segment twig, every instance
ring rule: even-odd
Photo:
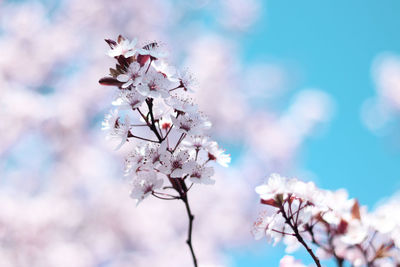
[[[155,124],[155,121],[153,113],[153,100],[149,98],[150,99],[146,99],[146,102],[148,106],[151,122],[151,124],[149,126],[150,128],[155,134],[160,143],[164,140],[163,139],[160,135]]]
[[[153,140],[138,136],[134,135],[129,131],[127,137],[130,138],[135,138],[146,141],[157,143],[159,143],[159,141],[157,141]]]
[[[297,239],[305,248],[310,255],[311,256],[318,267],[322,267],[318,258],[304,240],[300,234],[297,228],[297,227],[294,226],[286,214],[284,209],[283,204],[281,204],[280,209],[281,212],[287,224],[290,226],[294,233],[294,235]]]

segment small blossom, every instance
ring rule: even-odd
[[[113,130],[114,128],[118,127],[119,123],[119,118],[118,110],[111,110],[105,117],[104,121],[102,123],[102,130],[109,131]]]
[[[209,121],[208,121],[202,116],[198,114],[189,114],[185,113],[185,114],[180,116],[177,118],[171,115],[171,119],[178,132],[187,134],[188,135],[192,135],[199,134],[210,128],[211,124]]]
[[[229,154],[225,154],[225,150],[223,150],[219,148],[217,143],[216,142],[212,142],[209,147],[208,150],[208,156],[209,160],[211,160],[215,161],[219,164],[224,167],[228,167],[228,165],[231,161],[230,155]]]
[[[190,136],[189,139],[185,139],[182,143],[184,146],[190,149],[201,150],[209,150],[213,143],[209,141],[208,137],[201,135],[193,135],[195,136]]]
[[[282,178],[279,174],[273,173],[269,178],[266,184],[259,186],[256,187],[256,192],[260,195],[261,199],[267,200],[272,199],[274,199],[277,194],[282,194],[286,193],[286,185],[287,179],[283,177]]]
[[[131,109],[133,110],[141,106],[145,99],[146,98],[135,90],[129,91],[131,90],[121,90],[116,100],[112,102],[112,105],[116,106],[122,109]]]
[[[147,145],[145,153],[145,157],[147,162],[152,165],[152,167],[156,168],[160,166],[161,162],[161,155],[162,155],[167,152],[167,144],[168,143],[164,142],[160,144],[157,144],[151,143]]]
[[[173,154],[169,152],[168,152],[163,153],[160,157],[161,163],[160,169],[163,173],[168,174],[172,177],[174,178],[178,178],[182,177],[186,174],[191,173],[193,167],[193,163],[189,160],[190,157],[188,151],[184,150],[182,150],[177,153]]]
[[[148,163],[145,154],[146,147],[144,146],[136,146],[133,151],[129,154],[125,160],[125,175],[129,175],[133,172],[137,172],[144,170]]]
[[[111,57],[123,56],[126,58],[130,57],[135,55],[136,51],[135,45],[136,47],[137,40],[136,38],[131,41],[131,42],[127,39],[121,36],[119,36],[118,40],[116,44],[117,45],[110,45],[112,46],[110,50],[109,50],[107,54]]]
[[[178,75],[177,75],[180,82],[180,84],[184,89],[185,91],[194,92],[195,82],[195,80],[188,70],[186,70],[182,72],[178,72]]]
[[[167,56],[167,54],[166,52],[161,50],[159,44],[155,42],[145,45],[142,49],[137,50],[139,54],[144,56],[147,55],[154,59],[156,59],[163,58]]]
[[[137,204],[138,204],[154,191],[161,188],[163,184],[163,180],[157,178],[157,173],[152,171],[143,171],[138,173],[136,178],[133,180],[132,185],[132,189],[130,193],[130,195],[132,198],[137,200]]]
[[[197,105],[195,105],[191,99],[187,98],[183,98],[175,95],[171,95],[170,97],[165,100],[167,104],[173,108],[175,110],[182,112],[187,112],[192,114],[197,111]]]
[[[141,83],[137,87],[138,92],[147,97],[152,97],[154,98],[161,97],[165,98],[169,96],[169,91],[168,91],[171,85],[171,83],[163,74],[158,72],[151,68],[150,69],[144,76]]]
[[[139,63],[135,62],[132,62],[129,66],[127,72],[123,74],[118,75],[117,78],[118,81],[123,82],[122,86],[120,87],[125,88],[126,88],[132,85],[136,86],[141,82],[141,78],[144,72]]]
[[[120,144],[116,147],[116,151],[118,149],[126,142],[130,132],[129,118],[127,115],[125,118],[125,122],[123,123],[120,122],[120,118],[118,115],[118,111],[111,111],[110,113],[106,115],[105,119],[102,124],[102,130],[108,131],[107,132],[107,138],[110,139],[115,139],[120,140]]]
[[[152,66],[153,66],[156,71],[161,73],[166,77],[171,80],[175,80],[174,78],[177,72],[175,68],[176,67],[171,66],[168,64],[163,60],[158,60],[154,62]]]
[[[191,182],[196,183],[209,184],[213,184],[216,182],[213,180],[209,178],[214,174],[214,169],[211,167],[206,167],[197,163],[194,163],[194,165],[192,168],[192,170],[189,176]]]

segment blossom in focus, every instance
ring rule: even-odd
[[[147,97],[152,97],[154,98],[161,97],[165,98],[169,96],[169,94],[168,89],[171,88],[171,83],[162,73],[158,72],[151,68],[150,69],[147,73],[146,72],[141,82],[137,87],[138,92]]]
[[[184,134],[191,135],[199,134],[199,133],[203,132],[211,127],[211,123],[208,121],[202,116],[198,114],[191,114],[189,115],[188,113],[178,117],[171,116],[171,119],[175,126],[177,130],[178,131]]]
[[[194,163],[190,158],[189,152],[185,150],[181,150],[176,153],[176,155],[172,155],[169,153],[163,153],[160,157],[161,165],[160,169],[163,173],[168,174],[172,177],[182,177],[186,174],[187,174],[191,173],[194,165]]]
[[[136,86],[141,82],[141,78],[143,74],[144,70],[140,67],[140,64],[136,62],[132,62],[129,66],[126,72],[122,73],[117,76],[117,80],[123,83],[122,88],[126,88],[132,85]]]
[[[116,67],[110,69],[110,77],[103,77],[99,82],[105,85],[112,85],[118,88],[117,98],[111,103],[118,108],[110,112],[105,118],[102,129],[107,131],[107,137],[120,140],[119,148],[128,140],[135,140],[134,146],[128,154],[125,160],[125,174],[132,177],[132,191],[131,196],[140,202],[146,197],[151,194],[161,199],[178,199],[187,200],[187,193],[193,184],[215,184],[211,177],[214,173],[213,167],[209,166],[214,161],[224,166],[228,165],[230,158],[223,150],[219,148],[217,142],[209,140],[205,133],[212,125],[207,118],[197,110],[197,106],[190,97],[188,88],[190,79],[186,72],[179,72],[163,60],[157,43],[151,43],[127,55],[122,53],[116,57]],[[121,35],[117,42],[110,40],[106,40],[113,50],[132,47]],[[155,192],[163,182],[169,182],[178,195],[162,192]],[[119,110],[123,110],[125,118],[124,124],[120,119]],[[192,185],[185,185],[190,181]]]

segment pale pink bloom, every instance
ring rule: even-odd
[[[182,97],[175,95],[171,95],[170,97],[165,99],[165,102],[175,110],[183,112],[187,112],[192,114],[197,111],[197,105],[193,103],[193,100],[189,98]]]
[[[142,172],[138,172],[137,177],[135,177],[132,183],[132,189],[130,193],[130,195],[132,198],[137,200],[137,204],[138,204],[155,190],[159,189],[162,187],[163,181],[162,179],[158,179],[157,177],[157,173],[153,171],[140,171]]]
[[[207,136],[199,135],[195,135],[187,138],[181,144],[189,149],[200,150],[207,150],[207,152],[212,145],[212,142],[210,142],[208,137]]]
[[[166,141],[161,144],[151,143],[144,143],[137,145],[131,153],[127,157],[125,161],[125,170],[126,176],[132,172],[137,172],[145,170],[151,170],[158,167],[161,163],[160,158],[162,154],[167,152],[166,149]]]
[[[125,175],[129,175],[133,172],[137,172],[136,173],[140,171],[145,167],[147,162],[146,161],[145,153],[146,147],[143,145],[139,145],[135,147],[133,151],[129,153],[125,160]]]
[[[186,174],[188,174],[192,172],[193,166],[194,165],[192,161],[189,161],[190,157],[188,151],[186,150],[181,150],[171,154],[169,151],[165,151],[160,157],[161,165],[158,169],[163,173],[169,175],[174,178],[181,178]]]
[[[108,114],[107,114],[102,124],[102,130],[105,130],[107,133],[107,139],[115,139],[120,141],[116,148],[114,149],[118,150],[127,140],[130,132],[129,117],[125,115],[125,121],[124,123],[120,122],[120,118],[116,109]]]
[[[109,131],[110,131],[116,127],[118,126],[119,120],[120,116],[119,118],[118,110],[110,110],[110,112],[106,115],[104,120],[102,123],[102,130]]]
[[[144,71],[140,66],[140,64],[136,62],[132,62],[129,66],[127,72],[123,74],[121,74],[117,76],[117,80],[124,83],[121,88],[126,88],[132,85],[136,86],[141,82]]]
[[[136,52],[136,48],[135,48],[137,41],[137,39],[136,38],[131,41],[131,42],[127,39],[126,39],[121,36],[118,39],[117,44],[110,49],[107,54],[111,57],[116,57],[121,55],[125,57],[126,58],[133,56]]]
[[[253,236],[256,240],[263,239],[261,238],[265,237],[268,226],[274,218],[273,216],[268,216],[267,212],[263,212],[259,214],[259,216],[254,223],[251,232]]]
[[[281,194],[286,193],[286,186],[287,178],[283,177],[276,173],[272,173],[274,174],[271,174],[266,184],[261,185],[256,187],[256,193],[260,195],[260,198],[265,200],[274,199],[277,194]]]
[[[340,237],[341,241],[345,243],[345,244],[354,245],[362,243],[368,236],[368,230],[365,224],[364,226],[361,221],[357,219],[353,219],[349,221],[348,220],[348,224],[346,233]]]
[[[118,96],[112,103],[112,105],[119,107],[117,108],[126,109],[131,109],[133,110],[140,107],[146,98],[144,96],[133,89],[134,90],[121,90]]]
[[[155,98],[160,97],[166,98],[170,95],[168,90],[171,89],[171,82],[161,73],[151,68],[150,68],[148,72],[144,74],[141,82],[137,87],[138,92],[147,97],[151,97]]]
[[[163,74],[172,81],[177,80],[174,78],[177,72],[176,68],[168,64],[163,60],[157,60],[153,62],[152,65],[156,71],[161,73]],[[178,83],[177,85],[179,85]]]
[[[161,156],[165,153],[169,153],[167,150],[167,143],[165,140],[164,142],[160,144],[150,143],[147,144],[146,149],[144,153],[145,155],[145,159],[148,165],[153,166],[151,167],[156,168],[160,166],[161,162]]]
[[[185,114],[180,116],[177,118],[171,115],[171,119],[174,125],[178,132],[188,134],[186,135],[191,135],[200,134],[211,127],[211,123],[204,118],[204,117],[199,114],[192,114],[185,113]]]
[[[195,79],[194,79],[192,75],[188,70],[183,70],[185,71],[178,71],[178,75],[177,76],[181,84],[185,91],[193,92],[195,91],[194,88],[196,85]]]
[[[191,182],[195,183],[208,184],[214,184],[216,180],[212,180],[210,177],[214,174],[214,169],[211,167],[206,167],[197,163],[194,163],[194,167],[193,167],[191,172],[189,176]]]
[[[284,218],[281,214],[275,214],[275,215],[268,225],[265,233],[268,240],[273,241],[273,245],[275,246],[276,244],[280,242],[285,235],[281,233],[289,234],[293,233],[292,229],[286,224],[286,220]]]
[[[209,160],[213,160],[217,162],[219,164],[224,167],[228,167],[228,166],[231,161],[231,159],[230,154],[226,154],[225,151],[225,150],[219,148],[217,142],[212,141],[208,149],[208,154]]]
[[[138,54],[143,55],[147,55],[155,59],[163,58],[167,56],[167,53],[164,51],[160,49],[160,45],[159,44],[154,42],[146,45],[141,49],[138,49]]]

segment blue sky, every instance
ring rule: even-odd
[[[359,198],[360,202],[371,207],[381,199],[400,190],[400,157],[399,140],[393,140],[389,137],[379,137],[370,132],[363,124],[360,117],[360,108],[365,100],[375,95],[374,86],[371,74],[371,65],[374,59],[379,53],[387,51],[400,54],[400,1],[367,1],[363,0],[349,1],[330,1],[311,0],[307,1],[269,1],[264,4],[263,15],[249,34],[242,39],[243,57],[244,63],[256,63],[264,60],[285,62],[301,70],[301,78],[297,79],[293,93],[304,88],[318,88],[332,95],[336,105],[335,115],[323,135],[307,140],[302,149],[300,157],[299,168],[309,170],[318,177],[318,186],[328,189],[347,188],[351,197]],[[283,254],[282,247],[273,249],[262,241],[255,248],[256,252],[239,252],[234,255],[236,266],[277,266],[280,258]],[[262,250],[262,246],[269,247]]]
[[[262,19],[255,25],[255,29],[243,40],[243,54],[248,63],[271,59],[291,62],[301,69],[302,76],[297,83],[297,89],[310,88],[318,88],[330,94],[336,103],[336,112],[328,130],[320,137],[308,140],[303,148],[304,154],[301,166],[315,173],[321,186],[330,189],[346,187],[352,196],[357,197],[365,204],[372,205],[381,198],[393,193],[400,188],[400,176],[399,172],[400,152],[388,138],[379,137],[371,133],[363,124],[360,118],[360,109],[364,101],[375,94],[371,73],[371,65],[375,56],[384,51],[389,51],[400,54],[400,16],[400,1],[315,1],[268,1]]]

